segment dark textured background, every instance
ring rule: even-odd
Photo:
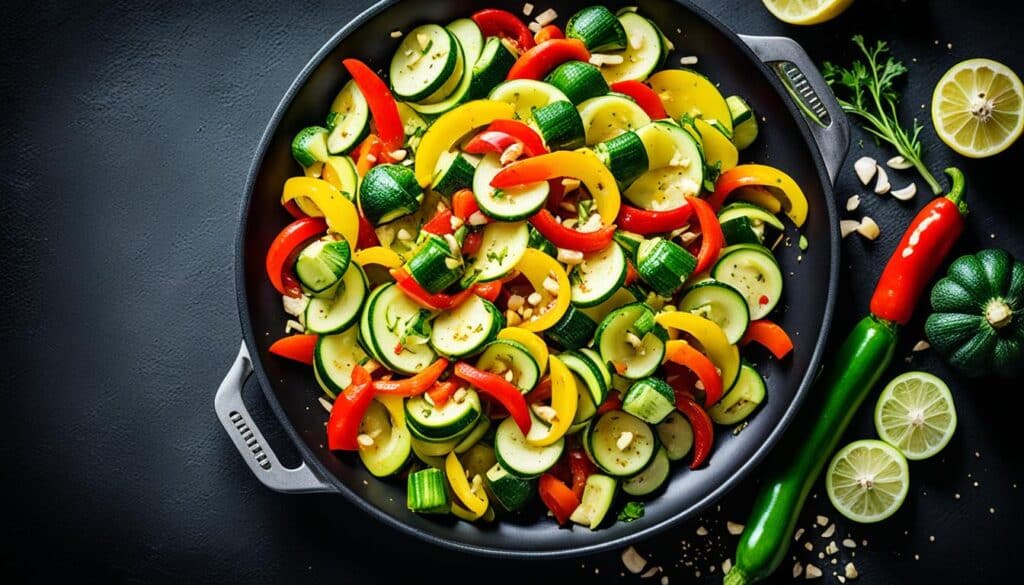
[[[8,310],[0,325],[4,501],[2,562],[6,579],[36,582],[58,568],[71,570],[79,579],[148,582],[386,582],[444,559],[452,581],[618,579],[623,569],[616,554],[542,564],[483,560],[441,551],[374,524],[337,496],[282,496],[267,491],[253,478],[213,416],[212,394],[235,354],[240,333],[234,291],[233,246],[245,174],[266,121],[295,75],[321,44],[370,2],[113,2],[39,6],[19,1],[6,3],[0,25],[0,207],[2,220],[1,277]],[[818,513],[837,523],[837,541],[849,534],[862,545],[826,568],[826,580],[852,558],[866,584],[992,582],[1018,573],[1020,501],[1020,381],[969,381],[956,378],[928,351],[903,361],[921,335],[921,318],[908,326],[889,377],[911,368],[927,369],[951,381],[960,418],[958,433],[942,455],[911,465],[912,491],[898,515],[878,526],[852,526],[831,509],[819,485],[799,524],[810,529]],[[793,35],[818,60],[849,60],[851,33],[892,39],[896,54],[912,67],[902,114],[927,120],[931,89],[945,68],[964,58],[988,56],[1024,72],[1019,36],[1021,15],[1011,2],[896,2],[861,0],[839,20],[809,30],[777,22],[754,0],[698,1],[739,33]],[[968,173],[971,214],[957,253],[997,244],[1024,258],[1018,179],[1024,141],[994,159],[967,162],[944,147],[928,127],[923,136],[931,169],[957,163]],[[883,236],[873,243],[853,236],[844,243],[843,286],[834,330],[840,336],[866,307],[870,288],[908,219],[929,198],[923,193],[907,205],[865,192],[852,174],[852,160],[864,153],[883,160],[891,156],[858,131],[835,194],[841,207],[852,192],[865,196],[858,212],[876,218]],[[698,520],[636,546],[675,583],[695,581],[696,571],[716,582],[736,540],[723,529],[725,520],[745,521],[755,477]],[[867,405],[848,433],[847,440],[873,436]],[[828,541],[815,537],[813,553],[797,547],[789,554],[812,561]],[[369,560],[382,549],[401,555],[401,566]],[[910,172],[892,173],[895,187],[916,179]],[[249,387],[254,409],[261,409],[262,395]],[[782,568],[778,582],[788,582],[791,561]]]

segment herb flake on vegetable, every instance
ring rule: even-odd
[[[633,501],[629,501],[618,514],[617,519],[619,521],[628,523],[643,517],[645,512],[645,507],[643,502]]]

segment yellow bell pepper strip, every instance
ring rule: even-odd
[[[683,69],[665,69],[651,76],[647,81],[651,88],[661,99],[666,111],[675,121],[687,114],[695,118],[702,118],[706,120],[716,120],[732,132],[732,117],[725,99],[709,79],[694,71]]]
[[[517,161],[502,169],[490,182],[493,187],[503,189],[563,177],[577,178],[584,184],[591,195],[604,225],[610,225],[614,223],[618,215],[621,203],[621,196],[614,177],[609,170],[590,149],[582,149],[575,151],[558,151]]]
[[[542,296],[542,301],[536,306],[538,311],[545,307],[538,315],[535,311],[534,317],[521,323],[517,326],[534,333],[546,330],[559,321],[569,307],[571,295],[571,289],[567,274],[561,264],[555,259],[536,249],[528,248],[515,269],[529,281],[537,293]],[[557,285],[557,295],[543,285],[552,275]]]
[[[358,213],[354,204],[343,196],[334,186],[324,180],[305,177],[292,177],[285,182],[281,203],[283,204],[301,197],[308,197],[324,215],[329,231],[340,234],[354,248],[358,242],[359,224]]]
[[[356,251],[353,256],[354,261],[362,267],[371,264],[379,265],[389,269],[401,267],[404,262],[399,254],[392,249],[378,246]]]
[[[703,146],[706,160],[709,165],[720,163],[720,170],[723,172],[736,167],[739,159],[739,154],[737,149],[725,134],[701,118],[696,118],[694,122],[696,131],[700,134],[698,138]],[[690,126],[683,126],[689,130]]]
[[[551,405],[556,414],[546,435],[538,438],[527,438],[527,444],[537,447],[543,447],[553,444],[564,436],[572,425],[578,405],[578,397],[576,383],[573,375],[558,357],[551,356],[549,360],[551,371]]]
[[[801,227],[806,220],[808,209],[807,199],[800,187],[789,175],[780,170],[770,166],[755,164],[742,164],[723,173],[716,183],[715,191],[707,200],[716,211],[721,208],[726,198],[739,187],[754,186],[765,187],[781,204],[781,208],[797,227]]]
[[[540,375],[544,375],[547,369],[549,360],[549,353],[547,344],[537,335],[520,327],[507,327],[498,333],[497,338],[517,342],[526,347],[528,351],[538,364],[540,369]]]
[[[746,201],[760,206],[766,209],[771,213],[776,214],[782,212],[782,206],[779,199],[775,198],[767,188],[755,186],[737,188],[730,197]]]
[[[685,312],[676,311],[658,314],[654,320],[665,328],[676,329],[689,334],[698,342],[703,350],[720,371],[724,389],[730,389],[739,372],[740,360],[738,348],[734,345],[730,344],[720,326],[712,321],[698,315]]]
[[[475,491],[466,477],[465,470],[456,453],[452,451],[448,455],[445,461],[445,473],[454,494],[471,513],[471,518],[465,518],[470,521],[476,520],[485,514],[489,504],[487,496],[481,487]]]
[[[421,186],[425,188],[431,184],[436,165],[442,154],[448,151],[465,135],[474,129],[488,124],[496,119],[514,119],[514,107],[507,103],[488,100],[475,100],[459,106],[437,118],[429,127],[422,138],[415,154],[415,175]]]

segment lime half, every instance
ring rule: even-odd
[[[962,155],[973,158],[988,157],[1003,151],[1016,141],[1024,129],[1024,86],[1019,78],[1010,68],[996,61],[978,58],[960,62],[945,73],[934,89],[931,112],[935,129],[940,138],[951,148]]]
[[[898,450],[886,443],[876,440],[859,440],[848,445],[838,452],[832,460],[826,475],[826,492],[834,507],[847,518],[860,523],[874,523],[889,517],[902,505],[909,488],[909,470],[906,459]]]
[[[893,379],[881,393],[875,408],[875,426],[880,438],[898,449],[910,460],[921,460],[931,457],[943,449],[953,436],[958,421],[952,396],[948,387],[942,380],[928,373],[914,371],[905,373]]]

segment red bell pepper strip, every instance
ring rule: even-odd
[[[509,413],[525,437],[533,424],[525,398],[517,387],[506,380],[500,375],[480,370],[460,360],[455,366],[454,372],[455,376],[468,382],[480,391],[496,399]]]
[[[434,383],[427,393],[434,405],[439,408],[443,406],[459,388],[460,384],[453,380],[448,380],[443,382],[439,381]]]
[[[384,161],[383,147],[379,138],[374,134],[369,134],[357,148],[358,153],[356,157],[356,171],[360,178],[365,176],[369,170],[379,163]]]
[[[627,287],[630,286],[638,280],[639,275],[631,260],[627,259],[627,275],[625,280],[623,286]]]
[[[699,223],[702,235],[700,248],[694,273],[699,273],[709,268],[717,260],[724,243],[724,236],[716,214],[710,205],[705,200],[694,197],[685,198],[690,204]]]
[[[956,168],[946,170],[952,180],[952,186],[948,195],[933,200],[923,207],[910,224],[884,270],[870,302],[870,312],[878,317],[904,326],[909,322],[916,304],[922,292],[963,230],[967,206],[963,199],[964,177]]]
[[[564,39],[565,37],[563,31],[556,25],[552,25],[543,26],[534,36],[534,41],[538,44],[551,39]]]
[[[606,248],[612,241],[615,231],[615,226],[605,226],[594,232],[581,232],[565,226],[558,222],[553,214],[547,209],[542,209],[529,219],[530,223],[546,238],[557,247],[587,252],[594,252]]]
[[[690,465],[690,469],[697,469],[704,463],[710,453],[713,444],[714,430],[710,417],[704,409],[691,397],[684,394],[676,394],[676,407],[689,421],[693,430],[694,437],[693,458]]]
[[[792,340],[784,330],[777,324],[767,319],[760,319],[750,323],[746,332],[740,342],[740,346],[755,342],[765,347],[778,359],[782,359],[792,351],[794,347]]]
[[[630,80],[613,83],[609,86],[611,90],[630,96],[652,120],[664,119],[669,117],[665,109],[661,98],[655,93],[651,87],[639,81]]]
[[[373,382],[374,390],[379,393],[403,396],[414,396],[424,393],[433,386],[448,366],[449,361],[442,357],[434,361],[431,365],[409,378],[401,380],[378,380]]]
[[[596,414],[602,414],[614,410],[620,410],[622,406],[622,401],[618,391],[613,390],[609,393],[604,402],[597,407]]]
[[[520,121],[499,119],[492,122],[486,129],[471,140],[464,149],[467,153],[478,154],[485,154],[489,152],[501,153],[516,140],[523,144],[523,154],[528,157],[543,154],[549,152],[539,134],[527,125]]]
[[[370,375],[362,366],[358,365],[353,370],[350,385],[338,395],[334,402],[327,425],[328,444],[329,450],[339,450],[356,451],[360,447],[357,440],[361,421],[365,413],[373,399],[375,392]]]
[[[583,449],[577,446],[568,451],[568,456],[572,479],[572,491],[578,500],[582,499],[588,477],[597,471],[596,466],[592,463],[583,450]]]
[[[569,521],[571,515],[580,504],[580,500],[568,486],[551,474],[545,473],[540,478],[538,484],[538,494],[545,505],[553,514],[557,522],[562,525]]]
[[[430,220],[423,225],[422,230],[425,232],[441,236],[453,233],[451,221],[452,213],[450,210],[446,209],[436,213]]]
[[[301,289],[293,274],[295,259],[307,243],[324,235],[327,229],[326,221],[322,218],[305,217],[294,221],[285,227],[273,240],[268,250],[266,258],[266,269],[270,282],[279,293],[294,297],[301,296]],[[285,274],[293,277],[288,280],[289,286],[286,286]]]
[[[669,232],[682,226],[688,221],[693,212],[693,206],[688,202],[675,209],[663,211],[652,211],[642,209],[625,204],[621,206],[616,222],[621,229],[643,235],[658,233]]]
[[[540,80],[562,63],[575,60],[587,62],[590,58],[590,53],[583,42],[577,39],[552,39],[539,44],[522,54],[510,70],[506,78],[507,80],[524,79]]]
[[[377,134],[383,142],[385,151],[389,153],[401,148],[405,138],[404,127],[398,112],[397,103],[387,85],[377,74],[360,60],[350,58],[343,60],[343,64],[352,76],[365,98],[377,130]]]
[[[484,9],[472,15],[472,20],[479,26],[484,37],[495,36],[508,39],[517,45],[520,51],[524,51],[533,47],[535,43],[532,33],[524,23],[515,15],[508,11],[497,9]]]
[[[464,221],[468,220],[471,215],[480,210],[472,190],[468,189],[461,189],[452,196],[452,211],[455,216]]]
[[[478,232],[471,232],[466,235],[461,248],[462,255],[465,257],[474,257],[479,250],[482,244],[482,234]]]
[[[523,144],[518,140],[509,134],[492,130],[484,130],[471,139],[464,148],[464,151],[471,154],[503,153],[508,147],[514,144]]]
[[[365,217],[360,212],[359,217],[359,223],[357,245],[357,249],[365,249],[381,245],[373,227]]]
[[[546,376],[537,383],[537,385],[526,395],[528,403],[533,404],[545,403],[550,401],[552,388],[550,376]]]
[[[317,335],[307,334],[297,334],[279,339],[270,346],[269,350],[272,354],[309,365],[313,365],[314,361],[314,352],[318,337]]]
[[[671,348],[668,352],[667,359],[677,364],[685,366],[695,374],[704,388],[705,400],[705,405],[709,407],[717,402],[721,398],[723,391],[723,384],[721,375],[712,361],[705,355],[686,342],[678,341],[672,341],[668,344]]]
[[[495,302],[501,292],[503,284],[501,280],[496,280],[483,283],[474,284],[473,291],[474,293],[482,298],[491,302]]]
[[[473,293],[473,288],[467,289],[453,295],[442,293],[429,293],[417,282],[405,268],[399,268],[389,270],[401,290],[414,301],[425,308],[433,310],[444,310],[454,308],[469,298]]]
[[[299,208],[297,203],[293,200],[290,200],[286,202],[285,201],[284,206],[285,210],[295,219],[302,219],[308,216]]]

